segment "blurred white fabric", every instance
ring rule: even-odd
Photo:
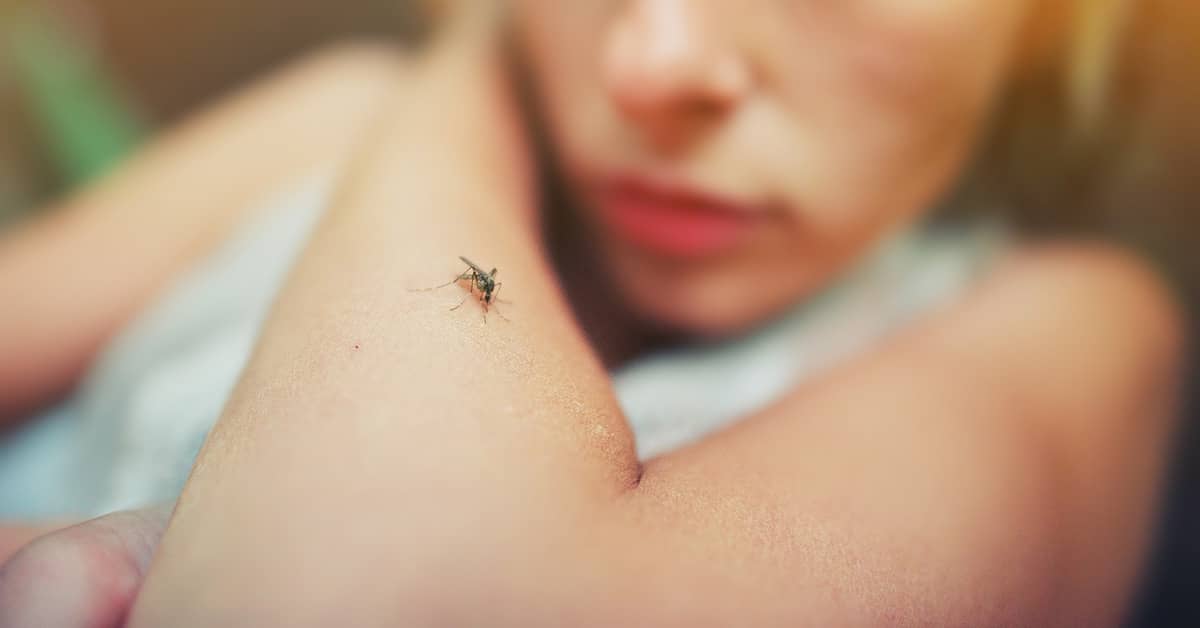
[[[0,445],[0,519],[87,516],[174,499],[185,481],[194,458],[249,357],[262,322],[286,274],[330,196],[331,178],[307,181],[270,200],[261,217],[180,279],[108,346],[73,396]],[[614,374],[615,390],[637,436],[640,455],[645,458],[679,447],[771,403],[798,381],[868,348],[912,318],[960,294],[1007,240],[1002,229],[980,223],[968,227],[913,230],[893,237],[822,296],[744,338],[662,353],[637,361]]]

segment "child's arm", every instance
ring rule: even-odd
[[[1116,621],[1145,549],[1172,411],[1179,334],[1174,305],[1137,264],[1104,251],[1051,253],[1029,257],[958,307],[732,429],[641,468],[606,377],[568,313],[530,225],[523,164],[510,134],[514,123],[474,60],[448,55],[407,82],[398,108],[295,268],[233,398],[201,454],[132,617],[131,626],[480,625],[1094,625]],[[460,273],[459,254],[501,269],[509,321],[486,319],[473,301],[451,312],[461,289],[414,293]]]
[[[395,78],[396,55],[381,45],[354,44],[323,51],[250,88],[161,137],[109,177],[0,237],[0,414],[0,424],[34,410],[70,388],[104,342],[178,272],[220,242],[254,208],[297,179],[334,168],[341,161]]]

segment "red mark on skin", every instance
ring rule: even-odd
[[[354,343],[354,349],[356,350],[360,348],[360,345],[356,343],[355,345]]]

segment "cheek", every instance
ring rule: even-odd
[[[603,88],[600,63],[604,29],[600,27],[608,22],[614,3],[595,0],[587,0],[571,4],[571,11],[563,10],[559,3],[546,0],[522,0],[516,3],[519,8],[518,33],[531,72],[534,87],[542,106],[542,111],[561,157],[568,161],[583,148],[604,145],[611,132],[611,114]]]
[[[1024,4],[1023,0],[1001,2],[925,0],[868,0],[859,4],[859,29],[850,55],[855,76],[867,88],[900,101],[914,102],[934,110],[939,101],[941,113],[970,112],[985,108],[1002,79],[1003,70],[1009,65]]]
[[[908,216],[929,206],[946,190],[961,167],[996,94],[1014,29],[993,11],[980,9],[980,2],[931,3],[926,0],[861,0],[837,4],[802,3],[790,23],[776,27],[772,57],[789,61],[773,66],[772,80],[778,86],[779,106],[790,119],[794,135],[775,147],[789,159],[778,159],[802,168],[807,175],[791,177],[798,181],[797,193],[805,196],[808,222],[829,237],[847,237],[845,231],[867,229]],[[981,21],[989,27],[972,36]]]

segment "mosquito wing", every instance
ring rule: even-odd
[[[487,273],[478,265],[463,256],[459,256],[459,259],[470,267],[476,272],[481,275],[487,275]]]

